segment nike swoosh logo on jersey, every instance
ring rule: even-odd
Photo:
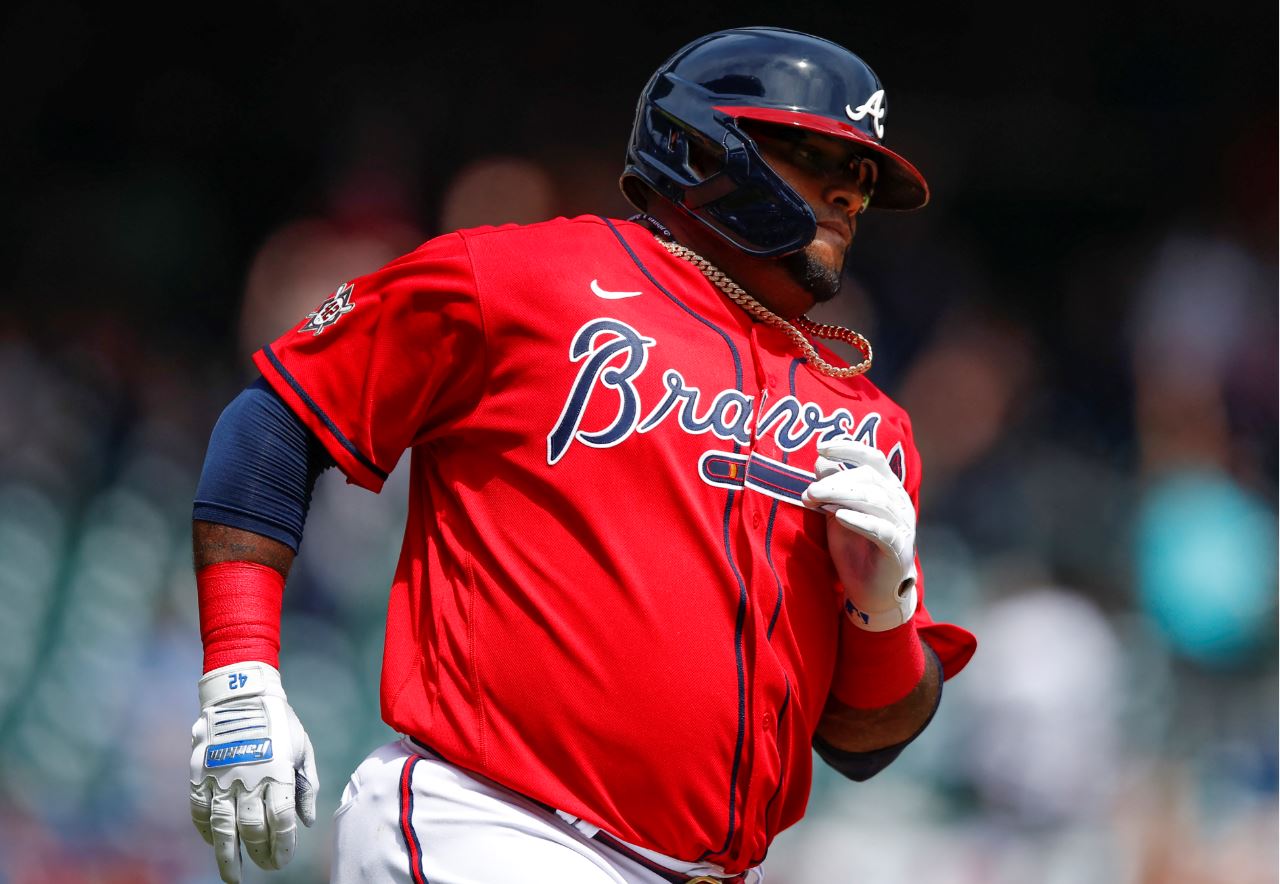
[[[592,279],[590,286],[592,293],[603,299],[612,300],[622,299],[641,295],[642,291],[612,291],[603,289],[599,286],[598,280]]]

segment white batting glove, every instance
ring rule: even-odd
[[[802,494],[804,506],[828,512],[827,530],[830,555],[846,594],[845,611],[856,626],[872,632],[886,631],[909,622],[917,606],[915,554],[916,515],[910,497],[879,450],[845,435],[819,445],[815,470],[817,478]]]
[[[241,842],[254,862],[264,869],[279,869],[290,861],[295,847],[297,818],[309,827],[314,823],[318,781],[312,744],[284,695],[278,670],[265,663],[250,662],[213,669],[198,682],[202,714],[192,728],[190,800],[192,821],[206,842],[213,846],[222,881],[235,884],[241,880]]]

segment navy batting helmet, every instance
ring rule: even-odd
[[[878,181],[870,199],[870,207],[905,210],[923,207],[930,197],[925,179],[908,161],[882,145],[886,107],[884,88],[871,68],[858,56],[835,43],[799,32],[769,26],[720,31],[703,37],[680,49],[658,69],[641,93],[620,186],[628,199],[643,210],[648,197],[640,182],[687,212],[743,251],[763,258],[784,255],[805,247],[816,234],[816,220],[810,207],[763,159],[757,145],[740,124],[745,120],[794,127],[856,143],[879,165]],[[700,148],[723,161],[710,173],[690,153]]]

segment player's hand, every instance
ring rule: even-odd
[[[804,506],[828,512],[828,538],[830,554],[846,594],[845,610],[855,625],[870,631],[884,631],[906,623],[913,616],[917,603],[915,556],[916,517],[912,501],[880,450],[843,435],[819,445],[815,470],[817,478],[802,495]]]
[[[289,862],[295,848],[297,818],[307,826],[313,825],[318,784],[312,744],[284,695],[278,670],[264,663],[250,662],[218,668],[206,674],[198,684],[202,712],[192,729],[190,800],[193,823],[206,842],[212,844],[222,880],[231,884],[241,881],[241,843],[258,867],[277,870]]]

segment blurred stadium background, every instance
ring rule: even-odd
[[[862,53],[889,86],[888,143],[926,171],[935,201],[915,216],[871,216],[861,225],[845,295],[828,313],[868,333],[877,350],[873,378],[912,411],[926,468],[921,538],[932,609],[977,631],[982,647],[924,739],[890,770],[861,787],[820,772],[808,819],[780,839],[767,864],[773,884],[1275,882],[1277,866],[1277,75],[1274,3],[953,4],[925,9],[738,2],[730,12],[645,5],[580,17],[563,10],[505,19],[491,9],[279,2],[141,12],[65,0],[10,6],[0,36],[5,103],[0,334],[0,884],[216,882],[213,860],[186,819],[186,761],[200,660],[189,546],[189,508],[208,432],[222,406],[251,376],[246,354],[291,325],[342,282],[449,228],[593,212],[629,215],[615,184],[636,95],[654,66],[687,39],[719,27],[770,22],[823,34]],[[388,736],[375,707],[383,606],[406,502],[402,470],[379,498],[324,477],[286,598],[283,668],[291,699],[316,741],[327,819],[354,764]],[[325,881],[328,825],[322,821],[286,873],[246,872],[248,881]]]

